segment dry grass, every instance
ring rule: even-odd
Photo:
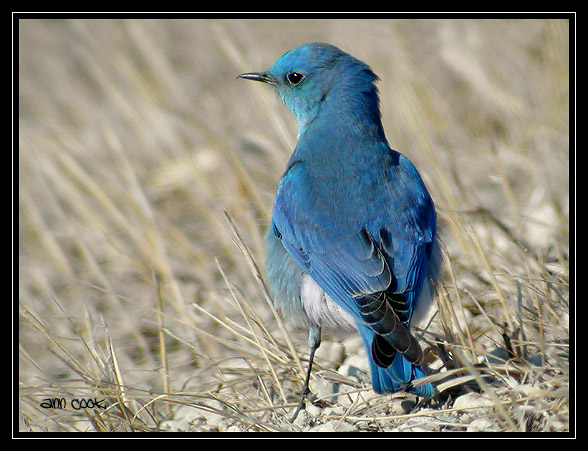
[[[569,431],[569,30],[567,20],[292,20],[102,21],[20,20],[19,27],[19,431],[145,431],[430,430]],[[342,349],[341,361],[331,362],[328,353],[318,357],[313,386],[336,383],[339,391],[292,425],[287,420],[296,404],[307,356],[306,335],[276,315],[263,283],[264,254],[262,240],[280,174],[295,143],[296,123],[269,88],[235,79],[240,72],[264,69],[289,48],[310,41],[329,41],[370,64],[379,76],[384,125],[391,145],[408,156],[420,170],[438,206],[447,260],[435,316],[422,336],[432,346],[428,361],[441,396],[434,404],[396,411],[394,406],[411,400],[405,395],[374,397],[364,381],[335,370],[364,352],[358,340],[333,337],[322,348]],[[74,409],[73,400],[97,398],[105,408]],[[43,409],[43,399],[65,398],[66,408]]]

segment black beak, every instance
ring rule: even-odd
[[[239,75],[235,78],[240,78],[257,81],[267,83],[271,85],[276,85],[277,81],[274,77],[267,73],[244,73]]]

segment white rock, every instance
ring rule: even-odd
[[[332,369],[340,366],[343,361],[345,357],[345,348],[343,344],[336,342],[323,342],[316,352],[316,358],[321,359],[321,363]]]
[[[487,418],[479,418],[474,420],[468,425],[467,430],[469,432],[479,432],[498,431],[496,422],[491,420]]]
[[[342,432],[357,431],[356,427],[348,423],[344,422],[340,424],[340,420],[332,420],[317,428],[314,432]]]
[[[495,404],[490,398],[477,393],[467,393],[457,398],[454,403],[453,408],[458,409],[470,408],[481,407]]]

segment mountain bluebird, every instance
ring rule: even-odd
[[[424,397],[433,396],[434,390],[430,384],[414,386],[412,381],[424,377],[422,348],[410,331],[411,322],[422,319],[430,304],[441,266],[441,255],[436,232],[436,214],[433,202],[417,170],[407,158],[389,146],[382,126],[376,82],[378,78],[368,65],[330,44],[309,43],[288,51],[266,72],[241,74],[237,77],[270,84],[298,120],[297,144],[279,183],[271,221],[266,236],[268,282],[277,306],[281,311],[309,328],[310,359],[301,400],[295,418],[309,392],[308,386],[314,354],[321,342],[321,329],[357,330],[362,337],[369,359],[373,390],[378,393],[391,393],[406,389]]]

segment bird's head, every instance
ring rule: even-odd
[[[241,78],[263,82],[273,86],[285,104],[298,120],[300,129],[304,129],[319,113],[324,104],[328,102],[337,106],[343,107],[344,102],[354,100],[344,93],[365,93],[371,96],[379,115],[377,90],[374,83],[378,78],[366,64],[330,44],[322,43],[309,43],[292,49],[277,60],[272,67],[263,72],[244,73],[237,77]],[[335,96],[330,95],[336,91],[342,93]]]

